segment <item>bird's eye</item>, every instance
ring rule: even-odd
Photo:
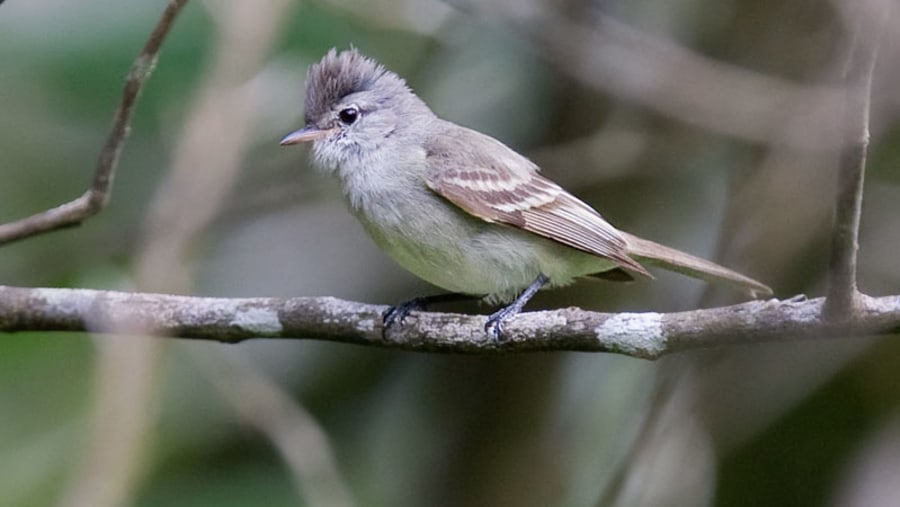
[[[350,125],[354,123],[357,119],[359,115],[359,111],[356,106],[352,106],[341,110],[338,114],[339,120],[346,125]]]

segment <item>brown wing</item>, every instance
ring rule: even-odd
[[[645,268],[626,254],[626,241],[619,232],[602,218],[600,214],[553,182],[539,175],[537,166],[524,157],[494,139],[474,131],[457,127],[448,130],[444,135],[434,136],[427,146],[427,184],[434,191],[469,213],[486,221],[508,224],[583,251],[613,260],[628,269],[649,276]]]

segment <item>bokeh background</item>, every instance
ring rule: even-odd
[[[228,296],[327,295],[384,304],[435,291],[380,254],[343,207],[335,183],[310,169],[307,148],[279,148],[278,139],[301,124],[304,71],[329,48],[354,46],[401,74],[439,115],[495,136],[528,156],[621,228],[722,262],[773,285],[779,297],[823,295],[842,111],[839,86],[855,27],[886,19],[872,96],[872,140],[861,235],[860,286],[869,295],[900,294],[900,72],[900,21],[894,1],[738,0],[482,2],[232,0],[191,2],[178,19],[140,103],[108,208],[87,224],[0,248],[0,284],[100,288]],[[233,346],[136,337],[51,333],[0,335],[0,506],[462,506],[889,506],[900,498],[900,348],[896,337],[739,346],[682,354],[651,363],[612,354],[552,353],[495,357],[425,355],[298,340],[265,340]],[[132,60],[161,12],[165,2],[9,0],[0,5],[0,222],[15,219],[74,198],[86,188]],[[660,272],[656,283],[584,284],[538,295],[530,308],[578,306],[606,311],[674,311],[736,302],[736,294]]]

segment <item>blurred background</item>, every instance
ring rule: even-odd
[[[622,229],[716,260],[770,284],[780,298],[823,295],[836,168],[844,110],[838,90],[854,33],[872,37],[871,19],[887,19],[873,86],[870,152],[860,249],[860,287],[870,295],[900,294],[900,121],[900,20],[895,2],[737,0],[486,2],[232,0],[190,2],[177,20],[139,105],[108,208],[83,225],[0,248],[0,284],[94,288],[228,296],[332,296],[386,305],[435,291],[383,256],[343,207],[335,183],[310,169],[307,148],[279,148],[278,139],[301,124],[304,72],[330,48],[354,46],[403,76],[440,116],[498,137],[539,164],[547,175],[582,197]],[[743,346],[680,354],[654,362],[603,354],[561,353],[487,357],[416,354],[306,341],[268,340],[236,345],[66,333],[18,333],[0,339],[0,506],[460,506],[889,506],[900,494],[900,343],[895,339],[843,339]],[[87,188],[130,64],[164,8],[164,2],[8,0],[0,8],[0,222],[10,221],[74,198]],[[674,311],[733,303],[739,295],[675,275],[658,272],[656,282],[583,284],[538,295],[530,309],[575,305],[603,311]],[[489,308],[463,305],[449,310],[487,312]]]

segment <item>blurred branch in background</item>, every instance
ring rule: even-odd
[[[172,0],[167,6],[163,14],[133,64],[125,83],[122,97],[114,117],[112,128],[101,151],[91,186],[81,197],[59,206],[14,222],[0,224],[0,245],[62,228],[75,226],[98,213],[107,205],[111,196],[112,186],[123,144],[129,132],[134,109],[143,86],[154,70],[159,51],[175,19],[187,0]]]
[[[264,434],[280,452],[286,464],[290,468],[297,490],[307,505],[317,507],[347,507],[355,505],[350,492],[343,479],[327,435],[312,415],[307,411],[285,390],[229,350],[215,349],[211,355],[208,348],[194,348],[192,356],[209,378],[210,382],[239,418]]]
[[[130,504],[146,472],[142,465],[147,456],[147,447],[158,416],[158,391],[161,386],[159,372],[165,352],[161,343],[128,343],[119,336],[94,336],[94,343],[99,352],[94,373],[94,387],[90,428],[77,465],[71,474],[67,486],[59,496],[57,506],[62,507],[113,507]],[[95,182],[102,182],[102,205],[89,209],[90,213],[75,218],[83,220],[100,211],[109,200],[113,180],[111,176],[116,164],[124,135],[130,128],[130,115],[117,114],[117,119],[126,122],[120,125],[118,120],[109,139],[115,143],[112,149],[113,157],[106,157],[108,148],[104,148]],[[120,321],[116,326],[119,333],[142,330],[140,323]],[[185,5],[187,0],[170,3],[166,14]],[[140,75],[147,76],[155,64],[155,54],[150,66]],[[157,42],[157,48],[168,31],[164,30]],[[126,98],[132,86],[130,77],[126,89]],[[94,195],[92,188],[85,197]],[[132,101],[138,96],[135,88]],[[158,27],[153,34],[161,33]]]
[[[277,26],[293,4],[284,0],[268,0],[264,9],[259,4],[240,3],[214,9],[220,35],[216,48],[216,58],[187,117],[172,164],[144,226],[143,245],[136,263],[136,286],[144,289],[186,293],[192,289],[193,265],[189,253],[196,239],[215,216],[232,188],[256,122],[253,103],[261,97],[256,88],[247,84],[258,74],[279,32]],[[97,369],[93,427],[80,465],[59,501],[65,507],[112,507],[130,504],[145,472],[142,467],[157,415],[157,389],[161,386],[160,369],[166,351],[162,342],[144,341],[136,344],[117,336],[96,340],[101,352]],[[223,392],[238,414],[269,436],[285,457],[285,462],[297,479],[298,494],[319,505],[352,506],[335,466],[321,466],[311,473],[309,463],[330,463],[328,441],[310,418],[300,417],[302,410],[292,406],[291,397],[247,368],[232,367],[229,385],[236,393]],[[149,331],[148,323],[130,319],[116,320],[116,333]],[[104,184],[104,201],[108,199],[110,178],[98,177]],[[234,396],[251,392],[256,396],[248,400],[237,400]],[[247,417],[249,408],[239,404],[252,402],[254,417]],[[207,370],[218,380],[219,371],[212,367]],[[318,460],[302,459],[307,450]],[[127,125],[116,124],[116,129],[127,130]],[[324,488],[315,481],[322,481],[331,487]],[[100,164],[104,169],[115,165]]]
[[[635,29],[607,15],[596,12],[584,19],[569,19],[553,9],[553,5],[534,1],[521,3],[493,2],[478,5],[462,0],[447,0],[448,4],[475,15],[486,13],[517,29],[532,42],[549,63],[589,88],[640,104],[684,122],[750,142],[785,144],[797,148],[818,148],[840,141],[840,131],[830,119],[835,106],[843,102],[843,90],[829,86],[809,87],[709,58],[673,43]],[[784,122],[786,112],[796,108],[815,113],[805,116],[802,123],[776,139],[771,136],[772,129]]]

